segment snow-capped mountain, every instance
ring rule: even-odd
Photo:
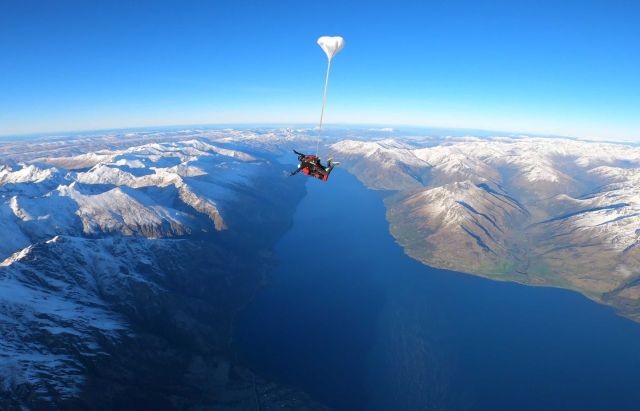
[[[129,300],[126,295],[119,295],[139,283],[149,284],[148,275],[139,272],[130,264],[145,256],[142,243],[125,243],[114,239],[90,240],[57,236],[49,240],[31,245],[12,255],[0,264],[0,328],[2,336],[2,349],[0,353],[0,375],[5,389],[24,387],[42,399],[68,399],[78,395],[86,379],[84,359],[109,355],[108,349],[127,334],[128,320],[108,306],[107,297]],[[153,265],[152,260],[143,259],[138,266]],[[126,276],[120,275],[124,267],[128,267]]]
[[[304,194],[304,179],[291,179],[277,159],[292,148],[315,149],[316,129],[250,130],[227,129],[113,133],[0,144],[0,409],[80,409],[99,402],[107,409],[188,409],[193,407],[238,409],[323,408],[301,393],[264,380],[233,360],[230,338],[233,319],[261,285],[271,262],[272,246],[289,224],[298,201]],[[357,139],[362,130],[333,131],[327,140],[333,143],[323,154],[332,155],[370,188],[390,191],[385,201],[391,232],[409,255],[431,265],[507,280],[571,288],[612,305],[629,317],[640,318],[640,149],[623,145],[540,138],[419,137],[380,139],[381,131],[373,131],[373,139]],[[397,135],[396,131],[385,131],[382,136]]]
[[[413,191],[395,202],[389,201],[388,219],[392,222],[392,232],[403,244],[410,241],[407,236],[417,236],[421,238],[428,238],[433,247],[428,249],[407,248],[408,253],[418,259],[428,259],[431,265],[446,266],[452,263],[463,264],[472,257],[471,265],[464,267],[464,271],[474,271],[480,268],[502,270],[510,269],[514,262],[511,256],[515,240],[513,235],[504,229],[516,221],[527,218],[527,211],[515,200],[497,188],[492,188],[486,184],[475,184],[468,180]],[[471,240],[474,242],[469,246],[459,247]]]
[[[0,409],[83,409],[101,403],[105,409],[185,409],[197,405],[215,408],[221,404],[240,410],[258,404],[277,407],[280,402],[297,403],[313,409],[321,409],[303,394],[272,384],[233,362],[229,347],[232,319],[256,292],[270,263],[269,248],[287,226],[303,188],[300,180],[286,180],[281,164],[230,146],[227,133],[185,133],[79,137],[63,140],[0,144],[0,189],[0,373]]]
[[[5,257],[36,240],[62,233],[70,234],[97,235],[111,232],[155,238],[187,234],[200,231],[224,230],[226,226],[221,210],[234,199],[236,188],[247,185],[261,164],[249,154],[216,146],[197,140],[188,140],[183,142],[149,144],[116,151],[104,151],[97,155],[82,155],[65,158],[40,159],[40,165],[20,164],[16,168],[6,167],[0,173],[0,192],[5,200],[0,206],[4,224],[11,225],[13,229],[3,231],[15,233],[16,241],[0,244],[0,257]]]
[[[387,203],[392,232],[409,254],[431,265],[499,278],[537,284],[548,284],[576,289],[596,299],[609,299],[631,286],[640,275],[640,149],[625,145],[545,138],[458,138],[424,144],[418,140],[407,142],[390,139],[375,141],[347,140],[331,145],[333,156],[342,159],[349,169],[371,188],[396,191]]]

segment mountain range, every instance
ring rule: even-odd
[[[640,149],[626,145],[551,138],[505,137],[485,138],[465,137],[437,141],[389,139],[340,141],[331,146],[332,151],[367,187],[390,191],[386,203],[391,232],[409,255],[431,266],[466,272],[496,279],[573,289],[601,302],[611,304],[625,315],[640,320],[640,168]]]
[[[0,143],[0,410],[32,409],[325,409],[305,394],[256,374],[236,358],[233,341],[233,320],[266,282],[274,263],[273,246],[292,223],[293,212],[305,194],[306,179],[287,177],[295,159],[290,149],[314,150],[318,131],[316,129],[210,129],[116,132]],[[409,255],[425,264],[499,280],[571,289],[616,308],[621,314],[640,322],[640,147],[556,138],[427,135],[391,130],[328,130],[321,155],[332,156],[371,189],[384,191],[390,232]]]
[[[232,148],[225,142],[214,143],[202,133],[169,133],[79,137],[66,139],[4,144],[0,180],[0,331],[0,409],[281,409],[285,404],[303,409],[324,409],[302,393],[261,378],[236,360],[232,343],[232,320],[260,288],[272,263],[271,247],[288,226],[296,204],[304,194],[303,182],[287,180],[281,165],[272,158]]]

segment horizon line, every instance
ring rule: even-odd
[[[139,131],[153,129],[160,131],[169,129],[185,127],[221,128],[248,127],[266,128],[270,127],[277,128],[302,127],[307,128],[317,128],[318,124],[305,122],[286,123],[282,122],[217,122],[212,123],[193,123],[121,127],[88,129],[72,129],[66,130],[0,134],[0,143],[8,142],[13,138],[21,140],[27,138],[40,138],[70,137],[74,135],[107,133],[112,132]],[[640,136],[637,140],[631,139],[611,139],[591,137],[582,137],[549,133],[534,133],[522,131],[495,130],[489,129],[469,127],[442,126],[407,124],[331,122],[323,124],[325,128],[346,127],[364,127],[387,128],[396,129],[437,130],[450,130],[489,133],[496,134],[496,138],[502,134],[506,136],[519,136],[553,138],[625,144],[639,144]]]

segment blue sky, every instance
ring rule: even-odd
[[[0,3],[0,135],[39,132],[200,123],[314,123],[318,118],[326,58],[314,41],[321,35],[343,35],[347,46],[334,62],[326,120],[330,123],[366,123],[474,128],[568,135],[589,138],[640,140],[640,2],[628,0],[606,1],[398,1],[387,2],[353,1],[102,1],[18,1]]]

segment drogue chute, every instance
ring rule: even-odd
[[[339,36],[322,36],[317,40],[317,44],[324,50],[329,60],[329,61],[338,53],[343,49],[344,45],[344,39]]]
[[[343,49],[345,43],[343,38],[339,36],[321,36],[317,41],[317,43],[323,50],[327,56],[328,61],[326,73],[320,118],[316,151],[316,157],[318,154],[320,141],[327,96],[330,72],[332,59]]]

